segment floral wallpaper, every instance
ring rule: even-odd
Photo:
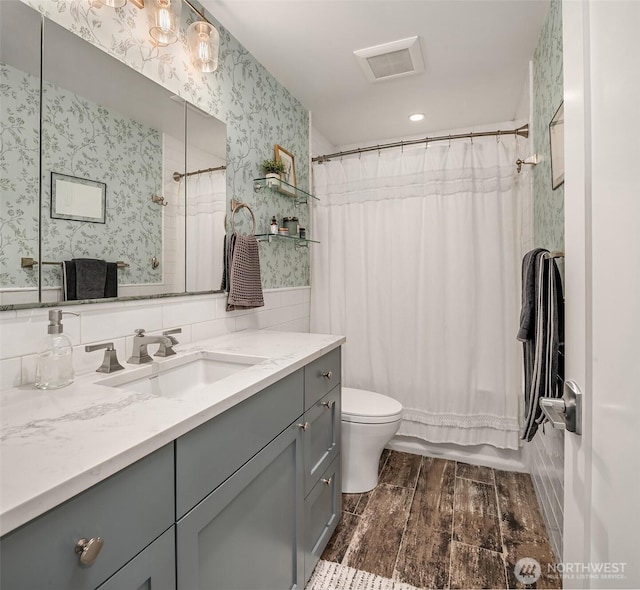
[[[552,191],[551,184],[551,163],[549,129],[550,122],[563,99],[562,0],[551,0],[547,17],[534,56],[533,112],[534,146],[539,162],[533,171],[534,211],[534,239],[536,247],[542,247],[552,250],[564,250],[564,184]]]
[[[23,0],[46,16],[227,124],[227,199],[235,198],[248,203],[254,210],[258,223],[257,233],[267,231],[269,221],[273,215],[297,215],[308,228],[308,209],[306,205],[294,208],[292,199],[264,191],[254,192],[253,179],[262,175],[261,164],[264,159],[273,157],[274,144],[280,144],[294,154],[298,187],[309,190],[309,135],[308,112],[231,34],[208,14],[209,20],[215,24],[220,34],[220,63],[217,71],[210,74],[198,73],[190,64],[186,43],[186,29],[196,15],[184,4],[179,42],[167,47],[154,47],[150,42],[147,11],[135,8],[130,2],[119,10],[104,6],[97,8],[85,0]],[[265,288],[302,286],[309,284],[309,254],[307,249],[295,249],[292,243],[262,243],[260,249],[263,284]]]
[[[0,287],[8,286],[37,288],[38,273],[20,269],[20,257],[38,258],[39,124],[40,83],[37,78],[4,64],[0,65],[0,149]]]
[[[162,258],[162,209],[150,201],[151,194],[162,194],[163,149],[161,132],[105,108],[57,86],[45,82],[43,89],[42,140],[42,259],[57,261],[75,258],[100,258],[109,261],[125,260],[130,266],[118,270],[118,282],[126,284],[141,284],[158,282],[162,277],[160,269],[152,269],[150,261],[154,256]],[[59,173],[106,183],[106,223],[90,223],[50,218],[51,172]],[[43,270],[43,286],[59,285],[61,276],[60,268],[47,266]],[[136,177],[135,185],[129,181]]]

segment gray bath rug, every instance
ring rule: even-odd
[[[333,562],[320,560],[317,565],[307,585],[305,590],[420,590],[413,586],[395,581]]]

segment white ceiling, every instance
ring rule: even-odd
[[[336,146],[341,146],[510,120],[514,118],[528,72],[528,61],[532,58],[548,7],[548,0],[202,0],[203,5],[312,113],[314,127]],[[404,38],[419,35],[426,70],[419,75],[374,83],[367,81],[353,54],[355,50]],[[415,112],[425,112],[425,121],[416,124],[408,121],[408,115]]]

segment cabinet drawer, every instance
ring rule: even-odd
[[[323,474],[305,500],[305,583],[308,581],[323,551],[330,539],[338,524],[341,513],[341,468],[340,455],[338,455]]]
[[[276,383],[176,440],[176,515],[179,519],[265,446],[303,413],[303,370],[301,369]]]
[[[304,494],[308,494],[315,485],[321,475],[328,467],[338,453],[340,448],[341,418],[341,386],[339,385],[334,388],[305,412],[304,421],[308,423],[307,429],[303,434],[304,464]]]
[[[175,553],[175,526],[169,529],[120,570],[100,586],[98,590],[176,590]]]
[[[5,590],[64,589],[85,590],[94,589],[171,526],[174,520],[174,464],[173,445],[170,444],[157,451],[29,523],[3,537],[0,545],[1,567],[1,587]],[[89,539],[100,536],[104,541],[104,545],[94,564],[90,567],[80,564],[78,555],[74,551],[76,543],[82,538]]]
[[[337,348],[311,363],[305,367],[305,401],[304,408],[306,410],[312,406],[321,398],[338,384],[341,382],[341,349]]]

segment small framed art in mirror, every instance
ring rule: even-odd
[[[104,224],[106,215],[106,183],[51,172],[51,218]]]
[[[564,103],[562,102],[551,121],[549,126],[551,161],[552,190],[558,188],[564,181]]]

